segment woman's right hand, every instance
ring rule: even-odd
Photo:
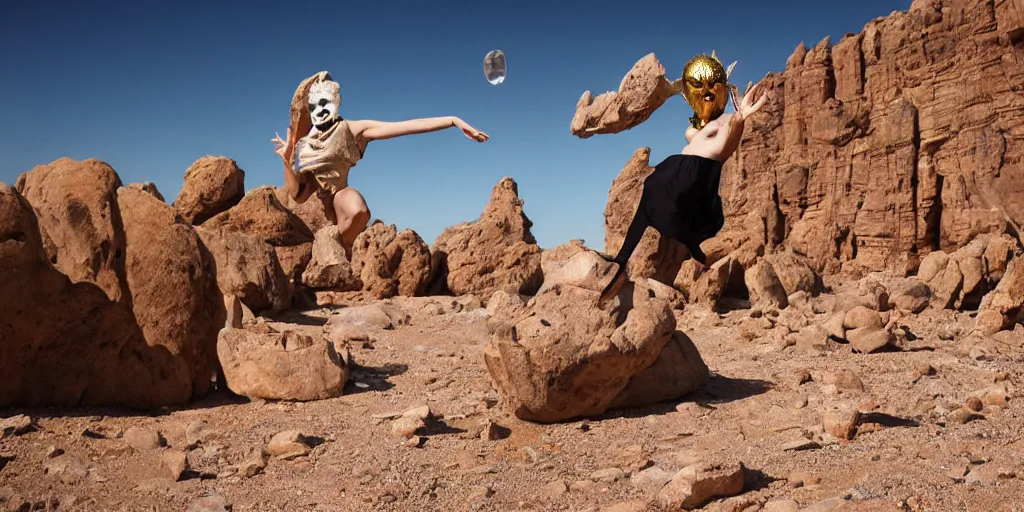
[[[282,140],[277,132],[275,132],[275,138],[271,139],[271,141],[275,146],[275,153],[279,155],[284,160],[284,153],[286,149],[287,144],[285,140]]]
[[[458,118],[455,118],[454,123],[469,139],[479,142],[483,142],[489,140],[489,136],[485,133],[477,130],[464,121]]]

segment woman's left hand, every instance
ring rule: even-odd
[[[455,123],[458,128],[460,128],[467,138],[479,142],[483,142],[489,140],[489,136],[485,133],[477,130],[461,119],[457,119]]]

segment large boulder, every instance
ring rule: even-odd
[[[216,261],[216,279],[221,293],[228,297],[237,297],[253,314],[275,313],[287,309],[291,304],[291,291],[288,280],[272,246],[257,237],[238,231],[232,231],[222,226],[217,228],[198,226],[196,231]]]
[[[319,336],[315,337],[290,331],[280,332],[269,331],[259,332],[234,328],[225,328],[220,332],[217,349],[224,371],[227,386],[232,392],[251,398],[303,401],[326,399],[342,395],[345,383],[349,377],[348,353],[339,354],[334,344]]]
[[[227,157],[207,155],[196,160],[185,172],[183,185],[173,205],[186,221],[198,226],[212,217],[233,207],[245,196],[244,181],[244,171],[240,169],[235,161]]]
[[[281,204],[277,197],[273,187],[264,186],[249,191],[237,205],[215,216],[204,223],[204,227],[212,229],[222,228],[230,232],[242,232],[255,237],[271,245],[277,255],[282,268],[289,279],[300,282],[302,273],[311,259],[314,234],[310,229],[298,216]]]
[[[16,188],[32,206],[37,215],[48,259],[56,268],[75,282],[89,282],[100,287],[112,301],[120,302],[128,298],[124,285],[124,257],[125,243],[121,217],[117,205],[117,190],[123,184],[114,169],[104,162],[94,159],[79,161],[68,158],[61,158],[47,165],[38,166],[20,176]]]
[[[166,349],[169,353],[184,360],[191,374],[189,379],[196,395],[207,392],[216,373],[217,363],[215,350],[217,334],[225,319],[222,299],[217,286],[215,261],[191,225],[185,222],[172,207],[141,190],[124,187],[118,190],[118,202],[124,223],[126,283],[130,292],[132,311],[149,345]]]
[[[449,227],[438,236],[432,249],[432,294],[452,293],[456,295],[472,294],[486,298],[499,290],[531,295],[540,287],[542,279],[540,264],[541,251],[530,231],[532,223],[524,213],[516,182],[511,177],[504,177],[494,187],[489,201],[478,220]]]
[[[1010,263],[995,289],[983,298],[978,313],[975,328],[983,334],[990,335],[1004,329],[1011,329],[1024,315],[1024,258],[1018,255]]]
[[[397,296],[419,296],[425,293],[431,274],[431,255],[429,247],[414,230],[406,229],[398,232],[396,226],[375,222],[357,236],[353,244],[351,265],[354,276],[361,284],[362,289],[381,299]]]
[[[52,265],[44,248],[41,229],[31,205],[15,190],[0,183],[0,287],[0,342],[0,406],[66,406],[119,405],[144,408],[183,404],[192,396],[203,360],[191,357],[203,340],[184,341],[176,347],[174,343],[182,338],[161,338],[150,347],[131,310],[122,303],[114,302],[98,285],[88,281],[74,282]],[[148,306],[146,294],[140,291],[140,310],[158,313]],[[158,336],[166,332],[147,322],[146,329]],[[185,326],[186,332],[202,332]]]
[[[696,389],[708,375],[692,357],[700,358],[695,352],[670,341],[676,328],[669,301],[659,297],[642,281],[638,285],[628,284],[604,311],[595,307],[599,291],[560,284],[534,297],[526,305],[507,299],[508,293],[498,292],[491,300],[496,304],[489,324],[495,333],[484,351],[485,362],[495,385],[506,404],[518,418],[543,423],[555,422],[602,414],[611,408],[633,406],[674,398]],[[663,389],[651,385],[653,381],[670,382]]]

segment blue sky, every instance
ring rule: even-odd
[[[12,184],[21,172],[64,156],[101,159],[111,164],[125,182],[153,181],[170,203],[177,196],[186,167],[205,154],[230,156],[246,171],[246,189],[283,183],[282,166],[269,139],[287,129],[287,108],[297,83],[320,70],[328,70],[342,86],[342,115],[350,119],[396,120],[457,115],[492,137],[486,144],[471,142],[456,129],[371,143],[363,160],[352,171],[349,183],[364,194],[375,218],[417,231],[429,244],[446,226],[478,218],[492,188],[504,175],[515,178],[540,246],[549,247],[582,237],[590,247],[603,248],[603,211],[611,182],[638,146],[651,146],[653,163],[681,150],[689,108],[681,97],[673,97],[643,125],[626,132],[580,140],[568,132],[577,99],[588,89],[596,94],[616,89],[624,74],[644,55],[653,51],[674,78],[693,54],[715,50],[724,62],[738,61],[732,81],[742,85],[781,68],[800,40],[812,45],[829,35],[835,43],[847,32],[859,32],[868,20],[909,8],[910,0],[673,2],[542,2],[538,1],[352,2],[266,2],[135,2],[16,2],[0,20],[0,120],[0,181]],[[508,78],[494,87],[483,78],[482,59],[493,48],[507,55]],[[698,17],[709,11],[720,13],[713,19]]]

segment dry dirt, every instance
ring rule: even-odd
[[[930,309],[901,323],[911,333],[896,351],[871,354],[854,354],[846,344],[814,347],[780,344],[757,309],[740,309],[720,314],[694,305],[676,313],[680,327],[691,336],[714,375],[708,386],[681,401],[613,413],[598,418],[551,425],[526,423],[504,412],[483,363],[482,349],[489,340],[485,308],[433,316],[413,315],[410,324],[373,332],[370,341],[351,346],[356,366],[341,398],[305,403],[249,401],[218,391],[188,408],[139,415],[123,409],[11,409],[0,414],[11,425],[0,436],[0,504],[11,510],[225,510],[408,510],[657,510],[655,493],[643,479],[658,472],[670,474],[691,463],[740,461],[747,468],[743,494],[709,503],[706,510],[1018,510],[1024,494],[1020,404],[1012,392],[1020,377],[1020,346],[969,350],[965,343],[970,313]],[[822,436],[822,414],[831,403],[852,403],[862,412],[857,433],[850,441],[838,442]],[[291,429],[306,435],[310,453],[289,459],[270,457],[261,472],[257,454],[277,434]],[[392,434],[393,419],[379,417],[427,404],[436,418],[411,443]],[[294,313],[273,327],[320,332],[330,309]],[[826,294],[790,308],[825,323],[834,295]],[[980,417],[964,424],[961,407],[973,395],[985,397]],[[177,482],[167,458],[188,451],[189,468]],[[479,436],[484,419],[496,423],[490,441]],[[160,447],[147,449],[144,434],[161,433]],[[405,309],[431,298],[395,299]],[[16,428],[19,413],[32,418],[32,427]]]

